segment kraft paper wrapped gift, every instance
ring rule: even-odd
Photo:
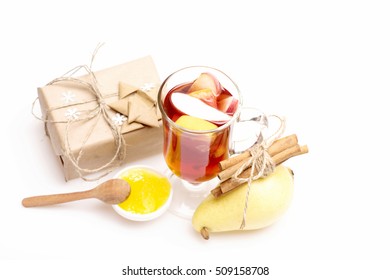
[[[162,151],[162,143],[161,116],[157,104],[157,95],[160,82],[152,57],[148,56],[100,71],[93,72],[86,66],[77,67],[63,76],[54,80],[47,85],[38,89],[38,95],[46,132],[50,139],[54,152],[58,157],[63,167],[65,179],[68,180],[80,177],[89,180],[100,178],[124,163],[131,162],[153,151]],[[86,76],[74,77],[77,72],[86,70]]]

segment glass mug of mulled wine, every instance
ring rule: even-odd
[[[180,216],[190,218],[196,208],[212,188],[218,184],[216,176],[219,172],[219,162],[228,158],[230,154],[241,152],[262,138],[262,131],[267,125],[267,118],[257,108],[242,108],[242,96],[236,84],[225,74],[217,69],[204,66],[191,66],[179,70],[173,73],[166,78],[159,89],[157,102],[162,115],[163,127],[163,153],[165,161],[168,167],[167,174],[170,179],[174,190],[171,211]],[[236,134],[237,125],[248,122],[257,125],[256,129],[246,129]]]

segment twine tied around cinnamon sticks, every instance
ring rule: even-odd
[[[51,81],[46,85],[51,85],[63,82],[68,82],[78,84],[85,87],[90,92],[93,94],[93,98],[90,100],[52,108],[46,111],[45,118],[38,117],[34,112],[35,104],[38,98],[33,102],[32,109],[32,114],[37,118],[45,123],[46,134],[49,135],[47,132],[47,123],[66,123],[65,136],[65,145],[63,153],[71,162],[74,166],[76,171],[83,180],[88,181],[95,181],[105,176],[122,163],[126,156],[126,144],[119,128],[114,124],[109,115],[109,108],[104,99],[106,96],[102,94],[97,86],[98,82],[92,70],[92,64],[99,48],[103,45],[99,44],[93,53],[91,60],[90,66],[84,65],[77,66],[66,73],[62,76]],[[112,134],[116,148],[113,157],[107,162],[101,166],[92,169],[80,167],[80,161],[84,153],[84,146],[92,134],[100,118],[103,118]],[[87,121],[95,121],[83,140],[81,147],[77,155],[73,155],[70,143],[69,134],[72,124],[76,122],[84,122]],[[49,113],[55,110],[65,108],[69,106],[81,105],[91,102],[96,102],[96,106],[91,109],[82,111],[83,114],[76,118],[70,118],[66,120],[53,121],[48,119]],[[81,70],[85,70],[91,79],[90,82],[72,77]],[[93,178],[88,178],[83,174],[89,174],[106,170],[104,173]]]
[[[264,139],[262,134],[260,135],[257,143],[247,151],[252,155],[246,160],[244,162],[233,175],[232,179],[242,184],[247,182],[249,183],[253,180],[255,180],[266,176],[274,171],[275,166],[268,152],[268,149],[274,141],[282,135],[285,129],[285,121],[282,117],[275,115],[271,115],[266,118],[274,117],[279,119],[280,125],[277,131],[272,135],[266,139]],[[251,168],[250,172],[250,176],[247,178],[242,178],[238,177],[247,167]]]
[[[251,186],[252,181],[265,177],[272,173],[277,165],[296,155],[307,153],[308,149],[306,145],[302,146],[298,145],[298,140],[295,134],[280,138],[285,129],[285,119],[276,115],[272,115],[268,117],[277,117],[280,121],[280,126],[274,134],[266,139],[259,137],[260,141],[243,153],[220,162],[219,165],[221,172],[217,175],[220,180],[220,184],[210,192],[217,198],[246,183],[248,184],[246,195],[242,221],[240,230],[245,229],[246,218],[246,214]]]

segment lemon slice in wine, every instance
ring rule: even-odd
[[[185,115],[183,115],[177,119],[176,124],[184,128],[197,131],[213,130],[214,129],[218,127],[214,124],[210,122],[196,117]]]

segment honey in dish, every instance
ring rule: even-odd
[[[131,187],[131,193],[126,200],[118,205],[120,207],[124,210],[137,214],[148,214],[157,210],[166,203],[170,195],[171,190],[171,186],[167,178],[157,173],[147,169],[141,168],[134,168],[122,172],[119,177],[127,181]]]

